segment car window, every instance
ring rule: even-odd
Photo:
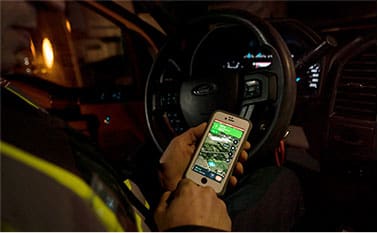
[[[1,29],[2,39],[2,74],[23,74],[48,81],[66,87],[90,87],[106,85],[119,85],[130,86],[137,85],[137,76],[148,75],[142,72],[148,69],[152,62],[152,57],[148,49],[147,43],[135,32],[113,22],[88,7],[76,2],[51,3],[33,2],[15,2],[2,3],[2,25]],[[133,54],[138,47],[139,57],[143,56],[143,68],[134,67],[139,64],[137,56]],[[136,72],[137,69],[142,71]]]

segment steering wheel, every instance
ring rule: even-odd
[[[246,12],[238,11],[227,11],[223,10],[199,17],[181,26],[175,35],[169,36],[166,43],[160,51],[151,69],[147,82],[145,92],[145,111],[149,131],[156,146],[162,152],[167,146],[172,138],[189,128],[208,120],[213,111],[220,109],[237,114],[252,121],[253,127],[248,140],[252,143],[252,148],[249,153],[249,157],[263,158],[266,152],[270,152],[277,146],[286,132],[294,109],[296,94],[295,69],[291,55],[284,41],[278,32],[267,22]]]

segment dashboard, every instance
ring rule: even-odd
[[[314,31],[310,28],[296,20],[282,20],[271,22],[281,35],[286,43],[292,55],[295,64],[299,59],[300,59],[311,51],[319,45],[322,41],[321,37]],[[297,89],[298,97],[314,97],[318,96],[322,85],[325,68],[325,61],[323,57],[311,63],[304,69],[296,70],[296,77]]]
[[[254,34],[242,28],[230,25],[232,26],[222,26],[215,29],[205,36],[206,38],[205,42],[200,44],[193,54],[191,66],[192,73],[219,73],[223,72],[245,74],[263,71],[269,71],[274,59],[273,52],[270,47],[264,46],[259,42]],[[295,63],[301,58],[318,45],[321,41],[320,37],[309,28],[293,20],[288,21],[276,21],[272,23],[284,39],[291,53],[291,55]],[[296,70],[296,80],[298,97],[302,97],[309,98],[318,96],[322,80],[323,63],[321,59],[311,63],[304,69]],[[212,38],[218,38],[213,40]]]

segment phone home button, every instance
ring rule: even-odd
[[[201,181],[202,184],[206,184],[207,183],[207,179],[206,178],[202,178]]]

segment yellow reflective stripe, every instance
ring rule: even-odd
[[[32,167],[42,173],[50,177],[58,182],[67,188],[71,190],[83,199],[89,202],[89,203],[93,208],[96,214],[102,222],[108,231],[124,231],[118,220],[116,216],[102,200],[101,198],[96,195],[93,191],[82,179],[60,167],[41,159],[36,157],[29,153],[11,145],[5,142],[1,141],[0,144],[0,149],[2,156],[3,154],[19,161],[27,165]]]
[[[126,179],[124,182],[124,183],[131,192],[132,189],[132,184],[131,184],[129,179]]]
[[[0,226],[1,232],[20,232],[19,230],[15,230],[17,229],[12,225],[11,225],[7,222],[2,219],[0,223]]]
[[[30,105],[35,108],[38,109],[39,109],[41,108],[34,103],[28,99],[26,98],[22,95],[13,89],[8,86],[5,86],[6,89],[14,94]]]
[[[134,190],[132,188],[132,184],[130,180],[129,179],[125,179],[127,180],[124,180],[124,183],[130,191]],[[150,206],[148,202],[146,201],[148,200],[144,200],[144,206],[148,209],[150,209]]]
[[[136,225],[138,232],[142,232],[144,231],[142,225],[142,218],[136,211],[134,212],[136,223]]]
[[[147,201],[146,199],[144,204],[145,206],[149,211],[150,207],[150,206],[148,202]]]

